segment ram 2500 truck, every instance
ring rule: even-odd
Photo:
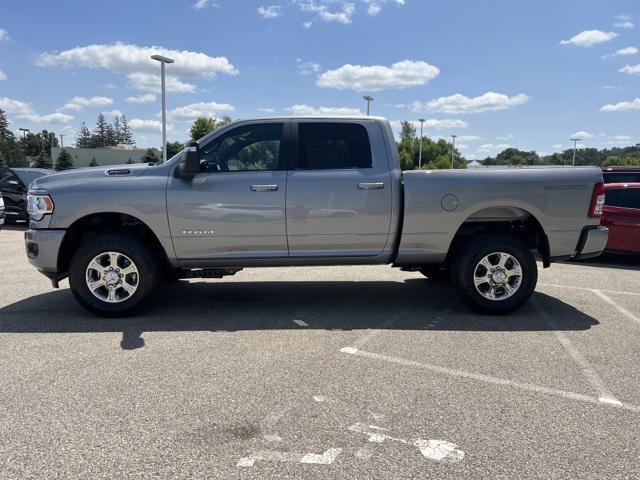
[[[52,280],[54,287],[67,276],[75,298],[90,311],[103,316],[122,316],[136,311],[150,298],[160,281],[184,277],[222,277],[247,267],[389,264],[436,279],[447,275],[464,300],[479,311],[497,314],[511,312],[527,301],[537,284],[536,250],[545,268],[554,260],[598,255],[607,243],[608,229],[599,226],[604,197],[601,171],[597,168],[536,168],[496,170],[402,171],[392,130],[387,120],[372,117],[356,118],[280,118],[238,121],[214,131],[163,164],[80,169],[39,178],[29,186],[30,229],[24,234],[29,262]]]

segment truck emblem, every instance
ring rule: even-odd
[[[105,172],[106,177],[107,176],[126,176],[131,175],[131,170],[129,169],[110,169]]]
[[[214,230],[212,229],[182,229],[181,231],[182,235],[191,236],[207,236],[214,235]]]

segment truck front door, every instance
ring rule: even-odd
[[[203,265],[202,260],[247,259],[258,259],[284,257],[288,256],[285,217],[286,169],[286,135],[291,122],[261,121],[242,124],[199,145],[202,154],[201,171],[191,180],[170,177],[167,193],[167,206],[169,222],[176,255],[183,265]]]
[[[376,256],[382,254],[389,237],[392,207],[391,175],[385,146],[379,124],[374,121],[330,120],[298,120],[292,124],[293,154],[287,180],[287,201],[286,212],[290,257],[325,257]]]

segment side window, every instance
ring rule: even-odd
[[[623,191],[622,206],[626,208],[640,209],[640,188],[628,188]]]
[[[201,171],[208,172],[270,171],[277,170],[282,163],[280,159],[281,155],[281,147],[284,123],[267,123],[243,126],[236,128],[207,144],[202,148]]]
[[[297,170],[355,169],[372,168],[372,157],[369,138],[365,127],[359,124],[345,123],[298,123],[298,153]]]
[[[0,173],[0,188],[17,188],[15,183],[10,184],[9,182],[19,182],[18,177],[9,170],[2,170]]]
[[[622,207],[624,190],[621,188],[610,189],[605,190],[605,205],[616,207]]]
[[[605,183],[629,183],[640,182],[640,172],[636,173],[630,172],[604,172],[603,176]]]

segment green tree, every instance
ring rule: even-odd
[[[94,167],[99,166],[99,164],[96,159],[97,158],[93,157],[91,163],[90,161],[89,167]]]
[[[9,124],[4,111],[0,108],[0,165],[15,166],[21,166],[25,164],[24,153],[13,133],[9,128]]]
[[[55,168],[57,171],[61,171],[71,169],[74,167],[72,158],[68,151],[63,148],[58,156]]]
[[[119,137],[119,144],[133,145],[135,144],[132,133],[128,124],[126,118],[123,113],[118,120],[120,130]]]
[[[129,158],[127,162],[125,163],[129,164],[133,164],[135,163],[132,158]]]
[[[166,148],[167,150],[167,158],[171,158],[184,149],[184,144],[178,141],[173,141],[175,142],[167,142]]]
[[[231,122],[231,117],[225,116],[219,120],[207,117],[198,117],[194,122],[190,130],[190,134],[191,140],[198,140],[206,135],[212,131],[222,127],[226,125]]]
[[[97,116],[96,126],[94,132],[91,139],[91,148],[101,148],[107,146],[107,132],[108,124],[105,119],[103,114],[101,113]]]
[[[44,150],[43,150],[38,157],[36,161],[35,166],[37,168],[44,168],[49,169],[52,167],[50,155],[49,157]]]
[[[86,126],[85,122],[82,122],[81,126],[75,140],[75,146],[79,148],[90,148],[91,144],[91,132]]]
[[[145,153],[141,159],[141,163],[145,163],[156,164],[160,162],[160,157],[159,157],[156,149],[152,148],[147,148],[145,152]]]

